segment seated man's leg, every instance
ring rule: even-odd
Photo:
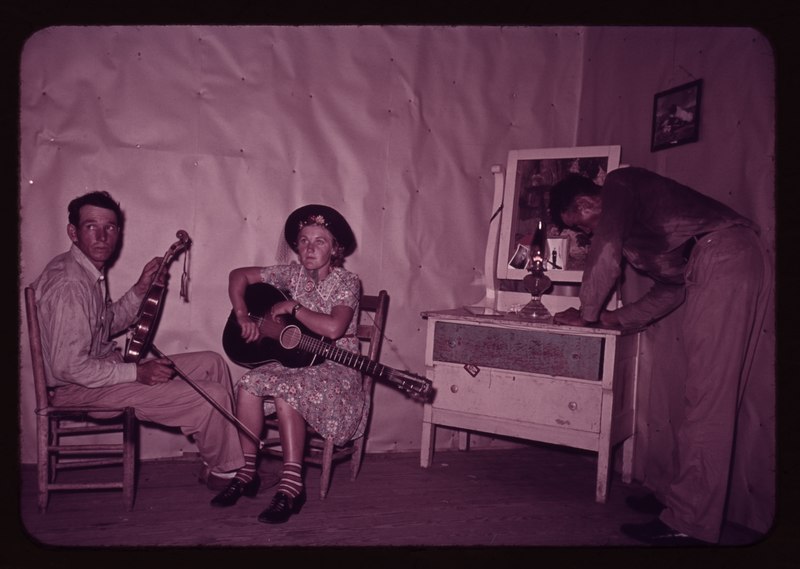
[[[175,377],[171,383],[179,382],[190,389],[202,399],[202,404],[199,408],[199,416],[195,416],[195,410],[188,411],[188,415],[195,417],[194,421],[198,421],[191,432],[183,429],[185,433],[193,436],[204,462],[212,472],[218,473],[235,471],[245,465],[237,427],[181,377]],[[200,351],[169,356],[179,370],[222,407],[232,414],[235,414],[234,396],[230,372],[227,363],[219,354],[211,351]]]
[[[211,351],[200,351],[172,355],[168,356],[182,372],[194,381],[208,381],[220,384],[226,388],[233,401],[234,394],[231,376],[229,368],[225,360],[218,353]]]
[[[244,462],[237,427],[191,385],[179,377],[174,377],[170,382],[149,386],[137,382],[133,382],[100,388],[87,388],[79,386],[65,386],[57,389],[54,403],[58,405],[80,405],[87,404],[114,407],[133,406],[139,419],[181,429],[183,433],[194,438],[204,462],[215,472],[233,471],[243,466]],[[230,412],[234,409],[229,370],[224,360],[213,352],[199,352],[195,354],[185,354],[170,356],[179,369],[222,407]]]

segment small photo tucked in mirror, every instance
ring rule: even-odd
[[[518,244],[516,250],[509,263],[509,267],[522,270],[526,269],[530,258],[530,250],[528,246],[520,244]]]

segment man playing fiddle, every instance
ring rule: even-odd
[[[136,363],[125,363],[121,350],[111,338],[134,324],[140,306],[157,272],[161,258],[154,258],[145,265],[137,282],[117,301],[110,301],[106,280],[107,266],[117,251],[124,220],[119,204],[106,192],[92,192],[70,201],[67,233],[73,244],[70,250],[52,259],[32,286],[35,290],[40,323],[46,377],[55,405],[90,405],[113,408],[131,406],[140,420],[178,428],[186,435],[192,437],[206,466],[200,480],[217,491],[245,463],[236,427],[187,382],[175,378],[175,365],[227,410],[233,410],[233,396],[230,372],[222,356],[210,351],[180,354],[163,358],[144,359]]]

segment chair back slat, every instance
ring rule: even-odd
[[[50,404],[44,365],[40,327],[36,303],[35,290],[29,286],[24,291],[25,297],[26,311],[28,332],[35,388],[37,410],[47,408]]]
[[[367,312],[372,312],[371,316],[372,322],[369,324],[362,323],[358,326],[356,336],[367,344],[367,356],[370,360],[377,361],[379,356],[384,333],[384,327],[386,316],[388,309],[388,295],[385,290],[381,290],[378,295],[363,295],[360,304],[360,310],[362,313]]]

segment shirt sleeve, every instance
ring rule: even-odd
[[[341,284],[337,289],[335,293],[332,305],[344,305],[356,310],[359,304],[361,295],[361,287],[359,277],[353,273],[345,272]]]
[[[45,337],[50,341],[47,351],[49,367],[54,378],[59,382],[76,384],[91,388],[100,387],[135,381],[136,377],[136,363],[122,363],[115,352],[110,352],[105,358],[92,357],[92,342],[102,331],[102,322],[93,324],[89,310],[92,302],[91,292],[79,283],[65,283],[40,300],[40,315],[48,315],[41,323]]]
[[[289,290],[291,286],[293,265],[276,265],[263,267],[260,274],[262,282],[275,286],[277,288],[284,290]]]
[[[685,287],[681,285],[675,285],[656,283],[643,297],[632,303],[624,305],[616,311],[620,323],[624,329],[642,327],[670,313],[685,300]]]
[[[622,253],[622,246],[632,213],[633,203],[628,186],[616,179],[607,179],[602,194],[602,211],[600,220],[592,238],[587,264],[583,277],[580,291],[581,317],[588,322],[596,322],[609,296],[621,273]]]
[[[125,330],[132,325],[135,320],[144,297],[139,297],[132,287],[127,293],[109,307],[109,311],[113,316],[111,327],[111,335],[115,336]]]

